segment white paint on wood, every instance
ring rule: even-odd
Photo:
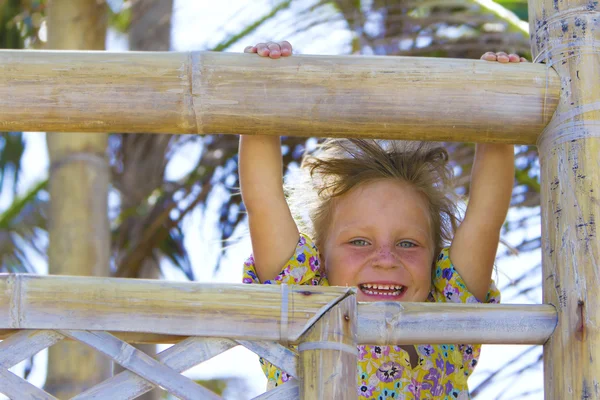
[[[4,394],[13,400],[58,400],[53,396],[40,389],[23,379],[15,375],[7,369],[0,367],[0,393]]]
[[[238,340],[237,342],[261,357],[267,360],[272,364],[292,376],[298,377],[297,365],[298,363],[298,354],[288,348],[281,345],[275,342],[255,341],[250,341]]]
[[[170,368],[130,345],[105,332],[94,332],[65,330],[59,332],[93,348],[110,357],[125,368],[161,387],[168,392],[177,396],[182,399],[187,400],[203,399],[212,400],[222,399],[221,397],[176,372]]]
[[[296,379],[292,379],[283,384],[267,392],[252,399],[253,400],[298,400],[300,397],[300,392],[298,382]]]
[[[191,337],[161,352],[157,356],[158,361],[177,372],[180,373],[229,349],[237,345],[237,343],[228,339],[214,338],[205,338]],[[70,400],[99,399],[103,399],[126,400],[133,399],[153,389],[155,385],[136,374],[130,371],[126,370],[120,373],[73,398]]]
[[[64,336],[55,331],[41,331],[23,330],[17,332],[0,342],[0,367],[5,368],[10,368],[18,363],[31,357],[45,349],[64,339]]]

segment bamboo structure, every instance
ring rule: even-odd
[[[108,144],[108,136],[104,132],[95,134],[75,132],[63,133],[59,131],[45,134],[50,161],[49,176],[49,190],[50,194],[48,264],[50,274],[105,276],[110,274],[110,231],[108,215],[109,164],[105,155]],[[104,50],[107,26],[107,5],[95,0],[53,0],[48,10],[48,48],[59,50]],[[109,377],[112,369],[108,359],[89,347],[78,343],[65,341],[51,347],[48,356],[48,375],[44,389],[59,398],[69,398]]]
[[[440,304],[406,303],[357,303],[355,289],[334,287],[210,284],[133,279],[67,276],[43,276],[23,274],[0,274],[0,357],[0,378],[0,392],[20,398],[27,394],[43,399],[55,399],[46,393],[7,371],[9,367],[46,348],[67,341],[77,341],[111,358],[126,370],[77,395],[74,399],[103,398],[134,398],[159,386],[183,399],[219,399],[212,393],[178,374],[237,345],[241,345],[273,363],[295,378],[257,398],[262,399],[308,399],[355,398],[356,344],[408,344],[476,342],[502,344],[516,343],[542,344],[548,340],[557,323],[556,309],[548,305],[524,305]],[[134,348],[132,343],[176,343],[154,359]],[[297,354],[280,343],[298,345]]]
[[[556,332],[544,347],[545,394],[548,399],[600,399],[599,379],[600,367],[597,361],[600,356],[600,303],[597,293],[600,282],[600,240],[597,234],[596,221],[600,220],[600,55],[600,6],[598,1],[578,0],[561,1],[553,0],[530,1],[530,23],[532,35],[532,54],[536,59],[557,72],[562,82],[561,97],[554,117],[539,139],[542,203],[542,253],[544,302],[554,304],[557,308],[560,322]]]
[[[308,136],[357,136],[438,141],[477,141],[534,144],[555,110],[559,97],[560,83],[556,74],[540,65],[504,65],[473,60],[398,57],[296,56],[275,61],[247,54],[201,52],[183,53],[139,53],[0,51],[0,130],[41,130],[96,132],[199,133],[262,134]]]
[[[74,277],[0,276],[0,347],[0,391],[9,394],[22,387],[40,398],[53,398],[7,371],[11,365],[61,340],[75,340],[100,351],[128,369],[77,397],[124,394],[127,399],[161,386],[183,398],[217,398],[158,365],[179,372],[237,344],[244,345],[294,377],[289,381],[258,398],[357,397],[339,388],[351,385],[333,372],[351,369],[356,362],[350,348],[357,344],[482,343],[544,344],[545,394],[547,399],[599,399],[600,305],[593,293],[599,282],[600,243],[595,225],[600,215],[600,74],[599,67],[600,4],[591,0],[529,0],[532,52],[538,65],[502,65],[477,61],[405,58],[300,56],[274,61],[250,55],[200,52],[186,53],[125,53],[0,51],[0,130],[57,130],[79,132],[211,133],[365,137],[443,141],[472,141],[539,145],[542,180],[542,251],[544,306],[384,303],[357,304],[353,288],[275,287],[156,282]],[[178,343],[153,359],[137,352],[128,343]],[[309,369],[316,361],[328,367],[324,372]],[[286,348],[288,344],[298,345],[299,355]]]

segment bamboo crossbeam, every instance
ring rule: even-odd
[[[477,60],[397,57],[319,56],[300,55],[278,60],[271,60],[248,54],[201,52],[140,53],[0,50],[0,131],[124,132],[257,134],[332,137],[369,137],[439,141],[497,142],[533,145],[556,109],[560,90],[560,82],[554,71],[535,64],[505,65]]]
[[[24,274],[0,274],[0,338],[6,337],[16,329],[102,330],[112,332],[121,339],[131,343],[176,343],[190,336],[226,337],[234,339],[283,341],[281,332],[288,331],[287,338],[293,344],[311,327],[318,318],[342,299],[354,293],[352,288],[296,286],[286,287],[286,300],[282,302],[282,287],[265,285],[208,284],[131,279],[32,275]],[[395,303],[358,303],[358,344],[488,343],[493,344],[543,344],[553,332],[557,319],[554,307],[547,305],[510,305]],[[288,309],[285,318],[289,324],[282,328],[282,309]]]

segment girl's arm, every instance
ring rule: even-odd
[[[450,249],[450,259],[465,282],[470,292],[480,301],[485,301],[488,292],[499,240],[501,228],[506,218],[511,198],[514,176],[514,145],[488,144],[477,144],[471,179],[471,187],[469,201],[464,220],[457,230]],[[525,58],[512,54],[487,52],[481,58],[482,60],[509,63],[528,62]]]
[[[450,250],[450,259],[465,282],[470,292],[480,301],[485,301],[488,292],[499,240],[501,228],[506,218],[511,198],[514,176],[514,145],[492,144],[477,144],[471,178],[470,196],[465,216],[454,237]]]
[[[283,185],[283,166],[280,141],[280,137],[255,135],[241,135],[239,146],[239,174],[242,198],[248,214],[250,232],[256,271],[261,282],[275,278],[287,261],[293,254],[299,239],[299,232],[284,196]],[[269,43],[246,48],[245,52],[256,53],[274,58],[291,54],[291,45],[286,42],[279,44]]]

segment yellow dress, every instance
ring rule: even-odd
[[[477,364],[482,345],[464,344],[445,344],[441,345],[419,345],[415,347],[419,363],[413,368],[410,363],[408,353],[398,346],[382,346],[360,345],[358,351],[357,389],[359,398],[379,400],[392,399],[469,399],[467,380]],[[279,275],[264,284],[279,284],[314,285],[329,286],[326,277],[322,275],[318,250],[311,239],[305,235],[301,235],[295,253],[286,264]],[[467,289],[465,283],[454,268],[448,256],[448,249],[443,249],[436,262],[432,289],[427,302],[479,303],[479,302]],[[261,365],[269,382],[269,387],[280,385],[290,379],[289,375],[261,358]],[[254,266],[254,261],[251,256],[244,264],[243,283],[259,283]],[[500,303],[500,294],[492,281],[487,296],[487,303]]]

